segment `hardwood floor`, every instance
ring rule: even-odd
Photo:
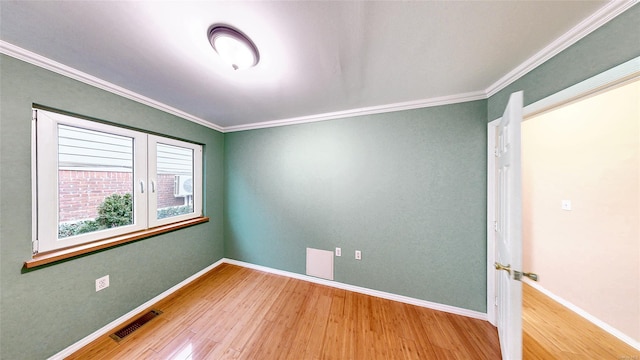
[[[227,264],[223,264],[154,306],[163,313],[118,343],[106,334],[66,359],[173,359],[177,360],[226,359],[501,359],[496,329],[486,322],[324,286]],[[640,352],[605,332],[528,285],[523,283],[523,340],[525,360],[586,359],[640,360]]]
[[[590,322],[525,283],[523,287],[523,343],[525,360],[580,359],[640,360],[640,352],[609,334]]]
[[[296,359],[500,359],[499,343],[496,329],[487,322],[468,318],[271,274],[227,264],[223,264],[154,306],[163,313],[118,343],[105,335],[67,358],[69,359]]]

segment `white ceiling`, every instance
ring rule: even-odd
[[[446,97],[483,96],[502,78],[606,5],[604,1],[540,1],[334,2],[320,1],[316,2],[110,1],[2,1],[0,5],[0,38],[5,44],[24,49],[185,113],[192,119],[207,121],[224,130],[245,125],[392,104]],[[256,67],[242,71],[234,71],[223,66],[208,42],[206,30],[216,22],[235,26],[252,38],[260,51],[261,59]]]

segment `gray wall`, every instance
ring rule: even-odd
[[[486,306],[486,100],[460,104],[343,119],[316,123],[225,134],[225,255],[230,258],[298,273],[305,274],[305,247],[331,250],[337,246],[342,248],[343,256],[335,259],[335,280],[341,282],[483,312]],[[355,249],[362,250],[362,261],[353,260]]]
[[[634,58],[640,56],[640,4],[636,4],[630,9],[560,53],[539,66],[521,78],[489,98],[488,105],[488,121],[493,121],[502,115],[510,94],[517,91],[524,90],[524,105],[528,105],[598,74]]]
[[[224,136],[218,132],[3,55],[0,59],[1,80],[0,115],[1,165],[0,212],[0,359],[43,359],[61,350],[223,257],[223,162]],[[212,218],[210,222],[29,271],[23,270],[23,262],[31,258],[31,112],[32,102],[146,130],[170,135],[205,144],[206,192],[206,214]],[[95,293],[95,278],[110,274],[111,287]]]

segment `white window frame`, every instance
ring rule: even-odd
[[[149,223],[149,227],[154,227],[190,219],[195,217],[202,216],[202,146],[160,136],[148,135],[148,177],[150,186],[149,201],[149,214],[148,219]],[[157,156],[156,152],[158,143],[163,144],[186,148],[193,150],[193,208],[194,212],[170,217],[162,219],[157,219],[157,192],[156,192]],[[200,173],[200,176],[195,175]]]
[[[202,145],[154,135],[113,125],[83,119],[51,111],[34,108],[34,141],[35,147],[32,158],[35,175],[33,196],[34,200],[33,218],[34,226],[33,253],[36,254],[80,245],[152,228],[158,226],[179,222],[204,216],[202,210],[203,193],[202,188]],[[133,139],[133,190],[132,194],[134,206],[133,224],[58,239],[58,125],[64,125],[129,137]],[[150,185],[155,188],[156,158],[155,148],[158,142],[166,144],[193,149],[193,212],[163,219],[157,221],[157,195]]]

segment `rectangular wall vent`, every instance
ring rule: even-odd
[[[306,267],[306,274],[308,275],[326,279],[333,280],[334,276],[334,255],[333,251],[321,250],[319,249],[307,248]]]
[[[151,320],[162,313],[161,311],[157,310],[152,310],[147,313],[133,321],[121,329],[114,333],[109,336],[116,341],[120,341]]]

